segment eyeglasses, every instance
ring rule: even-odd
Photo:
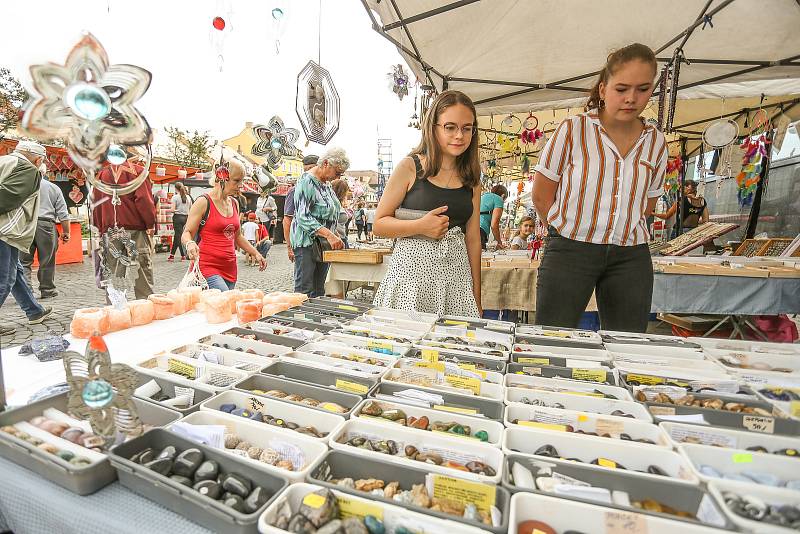
[[[448,122],[444,124],[435,124],[438,126],[442,127],[444,131],[447,135],[452,137],[456,136],[459,130],[460,130],[465,137],[471,137],[475,129],[474,124],[469,124],[459,127],[457,124]]]

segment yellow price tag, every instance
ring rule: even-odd
[[[435,410],[448,412],[467,415],[473,415],[478,414],[478,409],[465,408],[443,405],[433,405],[433,409]]]
[[[485,380],[487,376],[487,371],[477,369],[475,364],[458,363],[460,364],[457,364],[459,368],[469,371],[476,374],[480,375],[483,380]]]
[[[552,337],[561,338],[566,339],[564,338],[569,338],[571,334],[566,332],[554,331],[545,331],[541,334],[546,337]]]
[[[573,368],[571,375],[573,379],[580,380],[584,380],[598,382],[605,382],[607,374],[605,370],[599,369],[583,369]]]
[[[649,375],[631,374],[626,375],[626,381],[629,382],[633,381],[641,384],[648,385],[655,385],[662,384],[666,381],[663,378]]]
[[[429,362],[438,362],[439,358],[439,353],[437,350],[429,349],[423,349],[421,352],[421,357],[424,361]]]
[[[574,391],[565,391],[560,393],[563,393],[573,395],[585,396],[601,398],[605,396],[601,393],[588,392]]]
[[[477,379],[451,375],[446,375],[445,380],[452,386],[456,388],[471,390],[476,395],[480,395],[481,382]]]
[[[746,453],[735,453],[731,456],[734,463],[752,463],[752,454]]]
[[[415,367],[434,369],[439,372],[445,372],[445,364],[442,362],[415,362]]]
[[[358,308],[354,306],[348,305],[338,305],[338,308],[343,310],[355,312],[358,312]]]
[[[466,337],[469,339],[475,339],[476,337],[476,333],[473,331],[467,331],[466,333]]]
[[[490,485],[465,480],[442,475],[434,475],[433,484],[433,492],[432,497],[435,499],[443,499],[457,502],[463,505],[473,504],[480,510],[488,513],[495,504],[496,496],[496,488]]]
[[[373,348],[391,350],[393,349],[393,347],[391,343],[373,341],[369,341],[367,345],[369,349],[375,349]]]
[[[445,320],[444,323],[446,325],[458,326],[462,326],[467,327],[469,323],[465,321]]]
[[[354,393],[361,395],[361,394],[365,394],[369,391],[369,387],[366,385],[345,380],[341,379],[336,379],[336,389]]]
[[[323,506],[326,500],[324,496],[314,493],[310,493],[303,498],[303,504],[314,509],[317,509]]]
[[[554,424],[537,422],[533,421],[519,421],[518,425],[523,426],[537,428],[548,430],[560,431],[564,432],[568,431],[566,425]]]
[[[616,469],[618,465],[614,461],[603,458],[599,458],[598,461],[598,465],[609,468]]]
[[[582,414],[578,414],[577,418],[578,422],[583,422],[588,421],[588,415],[581,413]]]
[[[790,404],[790,415],[793,417],[800,417],[800,401],[791,401]]]
[[[349,517],[357,517],[363,519],[366,515],[371,515],[382,521],[383,519],[383,509],[377,505],[355,499],[351,497],[339,496],[337,499],[340,512],[340,516],[343,520]]]
[[[519,357],[517,360],[518,363],[523,364],[528,364],[549,365],[550,363],[550,358],[532,357]]]

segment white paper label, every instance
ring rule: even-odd
[[[720,527],[724,527],[726,523],[724,518],[713,503],[712,498],[707,494],[705,494],[702,499],[696,515],[698,519],[704,523]]]
[[[537,422],[549,424],[566,425],[575,425],[577,422],[577,417],[572,416],[559,415],[535,409],[531,411],[531,420]]]
[[[757,432],[772,434],[774,433],[774,425],[775,421],[773,417],[768,417],[745,415],[743,418],[742,423],[744,427],[752,431]]]
[[[187,399],[186,407],[192,406],[194,403],[194,397],[195,391],[193,388],[178,386],[176,384],[175,388],[175,398],[183,396]]]
[[[737,437],[728,436],[721,434],[715,434],[712,430],[696,429],[675,428],[670,431],[671,436],[676,442],[683,443],[693,443],[697,442],[704,445],[720,446],[726,448],[737,448],[738,442]]]
[[[291,461],[295,471],[299,471],[302,470],[306,462],[305,456],[301,448],[294,444],[274,439],[269,442],[270,447],[279,453],[281,459],[286,459]]]
[[[218,364],[220,363],[220,359],[219,355],[215,352],[210,350],[201,350],[199,355],[199,359],[210,362],[211,363]]]
[[[591,487],[591,484],[585,482],[560,473],[554,472],[550,476],[560,484],[582,487]]]

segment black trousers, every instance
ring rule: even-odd
[[[536,324],[573,328],[577,327],[594,289],[602,328],[608,330],[635,332],[646,332],[651,305],[653,286],[653,273],[651,256],[647,244],[627,247],[595,244],[571,240],[561,236],[554,229],[550,228],[541,265],[538,271],[536,313]]]
[[[181,239],[188,216],[181,214],[173,214],[172,220],[173,222],[174,234],[172,246],[170,254],[174,257],[176,250],[180,249],[181,257],[186,258],[187,256],[184,245],[182,244]]]

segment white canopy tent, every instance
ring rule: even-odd
[[[438,90],[459,89],[471,97],[482,115],[581,106],[609,51],[637,41],[653,47],[662,66],[671,60],[675,49],[680,47],[688,61],[680,66],[679,95],[683,98],[738,97],[800,93],[800,3],[796,0],[657,0],[645,2],[633,0],[462,0],[446,3],[436,0],[362,0],[376,31],[395,44],[418,79]]]

